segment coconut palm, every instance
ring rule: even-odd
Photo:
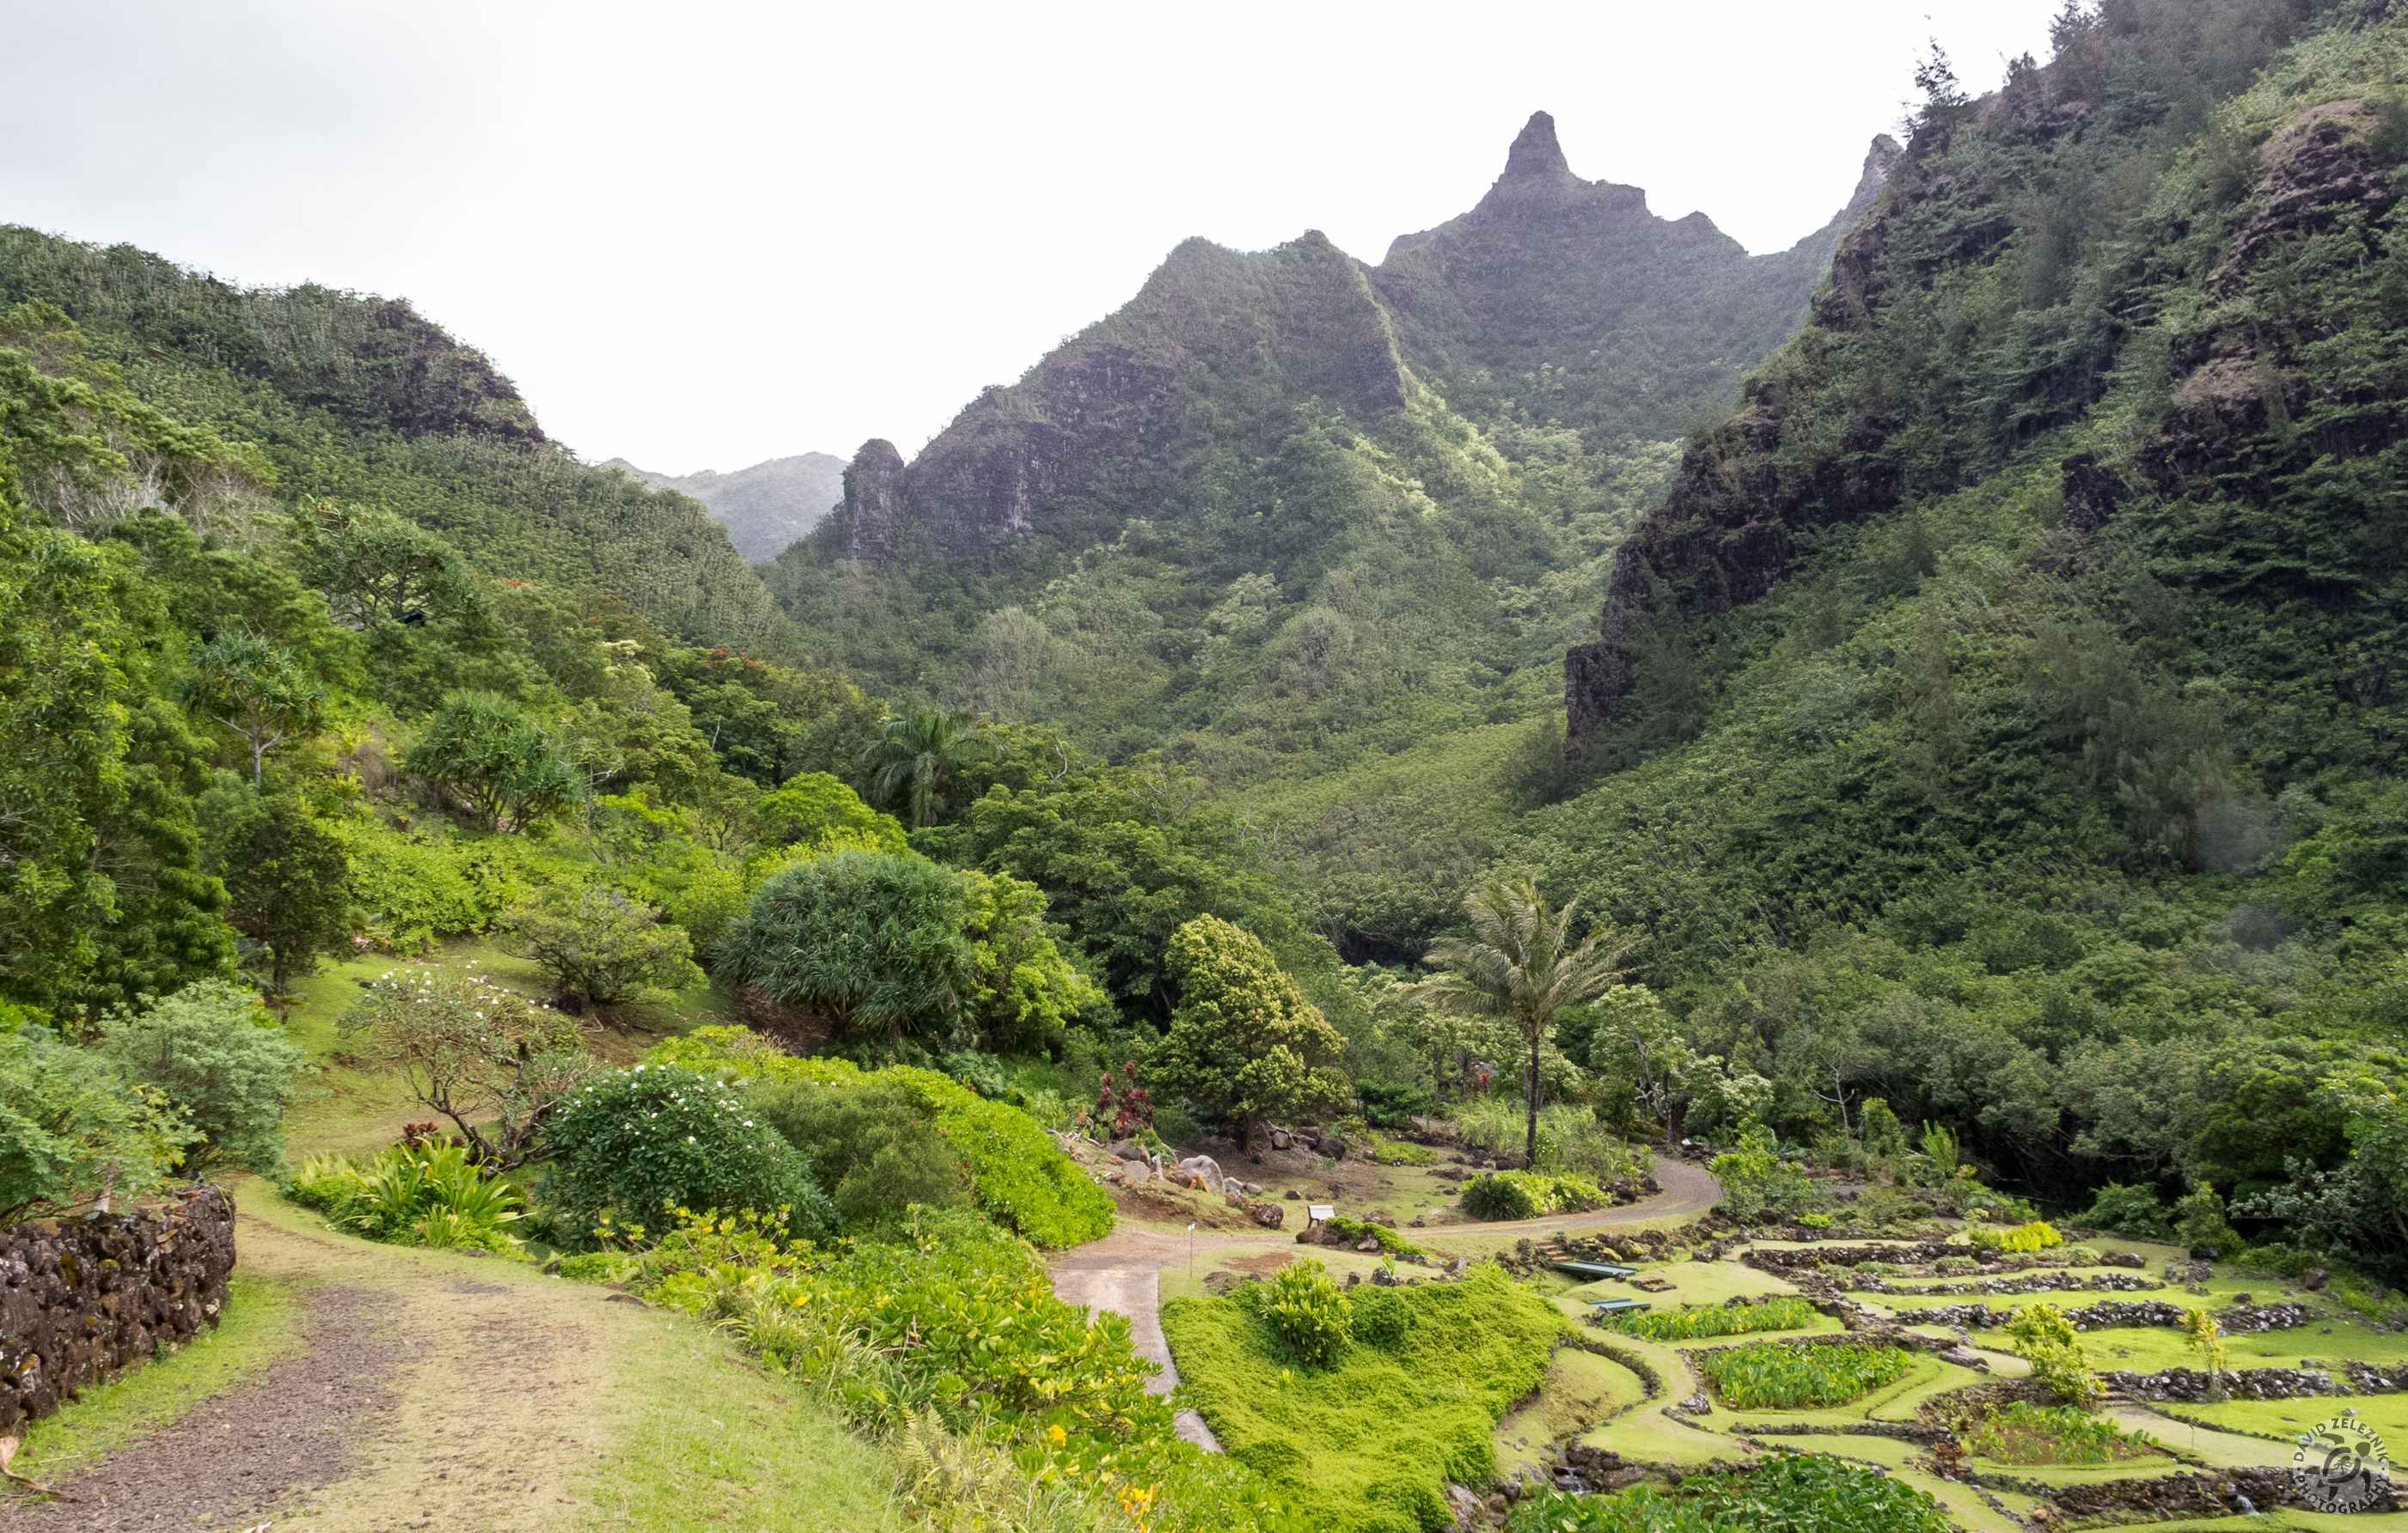
[[[1517,881],[1496,879],[1476,887],[1464,901],[1471,931],[1469,938],[1446,938],[1435,944],[1424,961],[1443,970],[1414,988],[1413,996],[1446,1013],[1496,1019],[1516,1027],[1527,1048],[1526,1163],[1535,1168],[1541,1045],[1558,1010],[1598,996],[1627,975],[1620,962],[1637,944],[1601,926],[1574,947],[1570,942],[1578,901],[1551,911],[1529,877]]]
[[[915,705],[887,718],[883,738],[863,750],[856,763],[870,775],[872,796],[886,804],[906,797],[914,827],[929,824],[948,774],[965,764],[992,756],[992,747],[978,732],[978,718],[972,713]]]

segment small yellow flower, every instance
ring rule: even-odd
[[[1049,1427],[1047,1435],[1054,1444],[1061,1445],[1067,1443],[1067,1434],[1063,1427],[1057,1424]]]

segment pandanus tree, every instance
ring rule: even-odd
[[[990,744],[979,732],[977,716],[967,711],[950,711],[928,706],[912,706],[886,720],[883,738],[863,750],[856,763],[869,775],[873,798],[889,805],[906,801],[914,828],[929,825],[940,802],[947,780],[967,763],[987,758],[993,752]]]
[[[1424,960],[1440,971],[1414,988],[1414,997],[1440,1011],[1505,1023],[1515,1028],[1526,1048],[1526,1163],[1535,1167],[1541,1046],[1557,1010],[1600,995],[1627,974],[1622,963],[1637,943],[1600,926],[1576,945],[1570,940],[1577,915],[1577,900],[1555,910],[1543,901],[1532,880],[1493,880],[1475,888],[1464,901],[1469,935],[1441,938]]]

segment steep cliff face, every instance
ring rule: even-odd
[[[1934,102],[1876,204],[1838,247],[1808,325],[1751,378],[1736,413],[1689,442],[1669,494],[1619,549],[1597,638],[1566,656],[1567,754],[1584,767],[1622,765],[1674,737],[1628,738],[1654,678],[1690,687],[1699,631],[1772,592],[1807,541],[1954,494],[2057,437],[2079,449],[2050,460],[2056,515],[2072,531],[2097,534],[2139,495],[2161,498],[2182,542],[2203,525],[2171,503],[2309,504],[2292,475],[2367,458],[2401,438],[2400,389],[2386,361],[2401,305],[2382,295],[2391,265],[2398,147],[2378,153],[2382,113],[2354,98],[2285,107],[2281,122],[2256,126],[2252,108],[2214,107],[2308,21],[2294,0],[2200,10],[2161,0],[2119,0],[2060,23],[2059,53],[2046,67],[2017,61],[2001,89],[1974,102]],[[2365,577],[2304,560],[2278,580],[2338,602]],[[2200,563],[2199,580],[2239,562],[2270,578],[2237,546]],[[2109,427],[2092,416],[2120,388]]]
[[[987,389],[905,469],[887,442],[872,441],[854,458],[842,513],[815,549],[821,555],[882,563],[901,549],[895,531],[907,523],[936,555],[986,572],[1030,542],[1042,551],[1071,552],[1114,537],[1124,521],[1156,502],[1191,455],[1220,431],[1254,435],[1298,401],[1315,400],[1368,426],[1403,404],[1406,378],[1392,332],[1360,266],[1316,231],[1271,251],[1244,254],[1193,238],[1175,250],[1129,305],[1045,357],[1020,384]],[[1199,423],[1208,400],[1231,408],[1231,414]]]
[[[284,290],[242,289],[127,246],[96,249],[17,227],[0,227],[0,303],[49,302],[91,329],[118,331],[191,365],[223,368],[262,380],[295,404],[326,409],[354,427],[389,430],[408,437],[465,435],[517,444],[541,443],[546,437],[514,385],[483,355],[416,312],[408,303],[307,284]]]
[[[131,390],[180,418],[259,447],[275,467],[277,498],[291,503],[322,497],[388,508],[444,535],[486,573],[608,592],[634,603],[666,631],[772,655],[792,655],[798,638],[766,587],[698,505],[580,461],[544,433],[525,400],[491,360],[403,302],[309,283],[290,289],[244,289],[128,246],[93,247],[16,226],[0,226],[0,313],[25,303],[50,304],[76,322],[93,358],[121,368]]]

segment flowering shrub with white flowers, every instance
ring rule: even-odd
[[[657,1234],[672,1226],[672,1208],[746,1210],[778,1215],[790,1235],[817,1239],[835,1228],[838,1215],[797,1151],[753,1113],[737,1090],[707,1074],[674,1066],[640,1065],[591,1080],[573,1093],[551,1120],[543,1139],[553,1159],[540,1193],[561,1243],[590,1240],[607,1215],[614,1229],[640,1226]]]
[[[385,973],[337,1019],[337,1030],[367,1064],[398,1071],[417,1101],[452,1123],[479,1165],[491,1171],[514,1169],[538,1155],[544,1123],[601,1063],[587,1053],[578,1022],[488,978],[472,964],[461,971],[406,966]]]

